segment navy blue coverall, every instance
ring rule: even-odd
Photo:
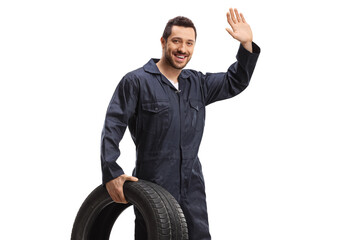
[[[253,53],[248,52],[241,44],[236,57],[237,61],[229,67],[227,72],[203,74],[193,70],[182,70],[178,78],[179,86],[179,91],[161,74],[156,65],[157,59],[152,59],[142,67],[125,75],[118,85],[109,105],[102,134],[101,157],[103,180],[103,184],[125,173],[116,161],[120,155],[119,144],[128,126],[136,148],[136,164],[133,175],[141,179],[148,180],[162,186],[175,197],[183,209],[188,225],[190,240],[207,240],[211,239],[209,231],[208,222],[204,181],[200,162],[198,156],[198,150],[202,138],[205,119],[205,106],[214,102],[232,97],[243,91],[248,85],[256,64],[261,49],[256,44],[252,43]],[[147,239],[143,236],[146,230],[140,216],[137,213],[136,227],[136,239]]]

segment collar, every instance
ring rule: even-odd
[[[153,74],[157,74],[161,75],[161,73],[156,65],[156,63],[161,59],[157,59],[153,58],[149,60],[143,67],[146,72]],[[186,70],[182,70],[180,74],[179,78],[188,78],[189,76],[189,72]]]

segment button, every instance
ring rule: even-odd
[[[155,108],[156,112],[158,109],[156,106]]]

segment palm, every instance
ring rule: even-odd
[[[253,37],[252,35],[252,31],[249,24],[246,22],[244,17],[242,13],[239,14],[237,10],[230,9],[230,10],[227,14],[227,20],[230,25],[232,29],[226,28],[226,29],[232,37],[238,40],[242,43],[248,42],[252,42]]]

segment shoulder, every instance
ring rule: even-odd
[[[138,72],[140,71],[141,73],[141,68],[138,68],[138,69],[131,71],[124,75],[120,81],[118,85],[121,88],[127,88],[138,89],[139,87],[139,75],[142,75]]]
[[[144,71],[142,67],[139,68],[129,72],[123,77],[124,79],[133,80],[137,79],[142,75],[144,74]]]
[[[193,80],[197,80],[197,79],[201,78],[202,73],[198,71],[191,69],[183,69],[181,75],[185,78],[189,78]]]
[[[134,84],[138,84],[140,80],[145,78],[147,74],[146,71],[144,71],[143,67],[141,67],[139,68],[129,72],[123,76],[123,77],[120,82],[125,82]]]
[[[124,76],[124,78],[129,79],[140,81],[145,80],[152,76],[157,74],[159,72],[157,68],[155,59],[150,59],[145,65],[134,70],[128,73]]]
[[[191,80],[192,81],[200,81],[204,78],[205,74],[204,74],[200,71],[195,70],[191,69],[184,69],[182,72],[182,76],[185,78],[187,78]]]

